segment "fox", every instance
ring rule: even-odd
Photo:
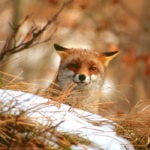
[[[119,52],[120,51],[115,51],[99,53],[99,52],[86,49],[76,48],[67,48],[57,44],[54,44],[54,47],[57,53],[60,57],[60,63],[56,78],[54,82],[56,84],[59,86],[60,90],[64,90],[72,85],[72,89],[68,97],[67,97],[65,102],[70,105],[77,108],[96,114],[100,113],[99,112],[99,106],[101,93],[101,89],[103,85],[104,82],[106,69],[111,60],[117,56]]]

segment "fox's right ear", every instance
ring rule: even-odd
[[[58,54],[60,55],[61,59],[64,59],[69,55],[67,51],[68,48],[63,47],[57,44],[54,44],[54,47]]]
[[[110,52],[105,52],[100,55],[100,59],[104,65],[106,67],[112,59],[116,57],[119,53],[119,51],[114,51]]]

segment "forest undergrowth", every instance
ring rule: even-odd
[[[68,149],[72,146],[70,145],[79,143],[90,144],[90,141],[84,139],[78,135],[62,133],[57,131],[57,126],[53,126],[50,122],[47,127],[40,124],[35,123],[31,118],[26,115],[29,112],[22,112],[20,109],[20,113],[16,115],[10,113],[11,107],[9,111],[5,112],[5,107],[10,107],[1,103],[0,108],[1,112],[0,119],[0,146],[3,150],[8,149],[12,149],[19,150],[23,145],[25,148],[36,149],[34,150],[41,149],[53,150],[58,149]],[[149,150],[150,148],[150,104],[149,100],[141,100],[131,108],[130,112],[123,114],[118,114],[114,115],[106,116],[105,117],[112,120],[117,123],[115,131],[116,129],[117,134],[129,140],[134,146],[136,150]],[[22,91],[31,93],[36,94],[43,97],[48,98],[59,101],[59,102],[64,103],[66,98],[69,94],[71,90],[65,91],[62,93],[50,88],[46,90],[39,89],[38,85],[21,81],[15,83],[12,76],[12,80],[1,86],[1,89],[9,89]],[[54,97],[49,93],[57,93],[59,96]],[[45,143],[45,138],[50,139],[51,143]],[[52,135],[50,136],[46,135],[47,131]],[[105,108],[107,110],[107,104]],[[57,144],[57,149],[56,147]]]

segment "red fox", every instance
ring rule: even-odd
[[[118,51],[99,53],[95,51],[85,50],[87,49],[70,48],[66,48],[56,44],[54,44],[54,47],[61,58],[61,60],[57,76],[55,83],[59,85],[60,89],[63,90],[69,86],[71,84],[75,85],[70,95],[67,99],[66,102],[72,106],[88,111],[93,113],[97,113],[98,115],[99,105],[100,95],[100,91],[104,81],[105,70],[110,61],[118,54]]]

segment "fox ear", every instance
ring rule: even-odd
[[[119,54],[119,51],[113,51],[111,52],[106,52],[102,53],[101,52],[100,59],[106,68],[107,65],[108,67],[109,62]]]
[[[69,49],[64,47],[63,47],[57,44],[54,44],[54,47],[56,51],[63,51]]]
[[[63,47],[57,44],[54,44],[54,47],[56,51],[57,51],[61,58],[61,60],[63,60],[69,55],[67,51],[68,48]]]

